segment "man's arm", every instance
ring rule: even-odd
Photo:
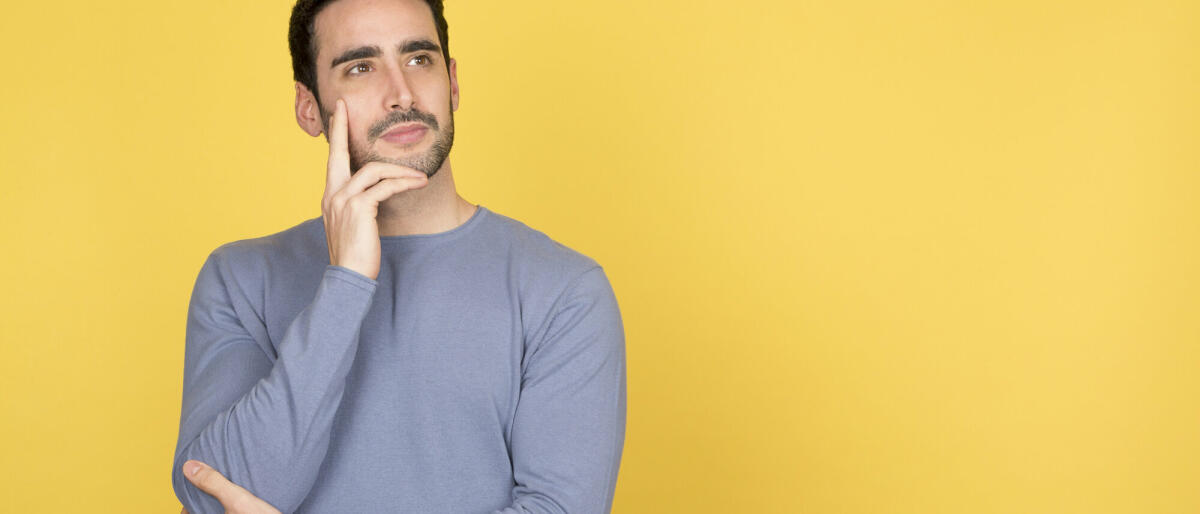
[[[522,389],[512,433],[512,445],[515,486],[513,504],[492,514],[543,513],[581,514],[610,512],[624,441],[626,410],[626,370],[623,326],[614,294],[601,268],[595,268],[580,277],[556,304],[554,317],[527,358],[523,374]],[[203,467],[213,475],[208,491],[227,504],[238,499],[252,503],[255,498],[216,473]]]
[[[243,320],[250,318],[249,324],[261,323],[249,308],[250,294],[243,294],[235,285],[219,249],[212,254],[201,269],[190,301],[187,327],[183,397],[179,436],[172,471],[174,491],[181,502],[192,513],[224,512],[220,503],[185,480],[181,466],[188,459],[201,460],[264,500],[285,511],[295,511],[310,490],[328,448],[330,427],[345,388],[345,379],[357,349],[358,332],[370,303],[377,282],[343,267],[327,266],[313,301],[295,317],[278,345],[278,357],[272,357],[254,341]]]
[[[547,328],[536,336],[537,342],[529,348],[523,366],[521,391],[510,437],[515,481],[513,505],[492,514],[543,513],[606,513],[610,511],[623,448],[626,414],[626,372],[624,330],[615,296],[602,268],[596,267],[580,275],[557,302]]]
[[[193,459],[206,462],[263,499],[289,512],[298,507],[310,490],[328,448],[330,424],[344,393],[345,379],[357,349],[358,334],[377,284],[381,254],[377,220],[379,203],[398,193],[427,186],[428,178],[423,172],[390,163],[370,162],[352,174],[350,169],[348,115],[346,103],[339,98],[330,123],[326,188],[321,203],[329,261],[313,301],[292,322],[277,346],[278,358],[266,338],[260,311],[251,306],[264,300],[262,291],[241,292],[216,251],[202,267],[189,308],[182,417],[173,471],[173,483],[177,496],[191,512],[220,512],[218,503],[186,482],[179,472],[183,460]],[[264,347],[257,345],[246,325],[254,325]]]

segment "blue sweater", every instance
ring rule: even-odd
[[[596,262],[515,220],[479,207],[467,223],[438,234],[381,237],[381,267],[377,280],[329,263],[322,218],[315,218],[273,235],[224,244],[212,252],[199,271],[188,310],[181,421],[172,472],[174,492],[193,514],[222,512],[221,504],[186,481],[180,468],[187,459],[198,459],[284,512],[600,513],[610,511],[624,441],[626,406],[625,333],[615,297],[604,271]]]

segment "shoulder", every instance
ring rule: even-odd
[[[514,218],[490,211],[493,232],[498,233],[508,244],[510,252],[524,263],[552,274],[563,273],[574,276],[593,268],[599,267],[599,263],[591,257]]]
[[[203,267],[219,273],[224,281],[245,285],[266,281],[268,274],[277,271],[289,271],[309,263],[328,258],[321,217],[307,220],[281,231],[264,236],[235,240],[222,244],[211,251]]]
[[[488,244],[497,249],[502,249],[508,258],[510,270],[519,274],[522,282],[544,288],[561,290],[589,271],[600,268],[600,264],[592,257],[553,238],[540,230],[534,228],[521,221],[489,210]]]
[[[258,237],[241,239],[225,243],[217,247],[211,254],[220,258],[236,261],[248,259],[267,257],[271,258],[311,252],[313,246],[319,245],[324,246],[322,218],[316,217],[302,222],[284,230],[271,234]]]
[[[528,335],[527,344],[544,337],[553,319],[563,312],[585,305],[598,305],[611,306],[611,311],[616,312],[616,300],[607,276],[599,261],[518,220],[492,212],[485,243],[490,249],[504,251],[509,274],[519,292],[523,322]]]

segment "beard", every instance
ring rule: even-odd
[[[366,146],[361,146],[351,140],[348,145],[351,173],[352,175],[369,162],[382,162],[411,168],[422,172],[429,178],[433,177],[442,166],[452,147],[454,138],[453,108],[449,112],[449,120],[444,129],[441,128],[435,115],[413,108],[407,111],[392,111],[384,118],[372,124],[368,130]],[[421,153],[399,158],[386,157],[372,149],[375,142],[391,128],[399,124],[417,122],[426,125],[434,135],[434,140],[429,149]],[[325,130],[328,135],[329,116],[322,115]]]

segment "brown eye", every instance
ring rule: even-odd
[[[367,63],[357,63],[350,68],[349,73],[352,74],[364,73],[370,70],[370,65]]]
[[[415,62],[419,65],[425,65],[430,63],[431,61],[429,57],[425,55],[415,56],[409,63],[413,63]],[[418,63],[417,61],[422,61]]]

